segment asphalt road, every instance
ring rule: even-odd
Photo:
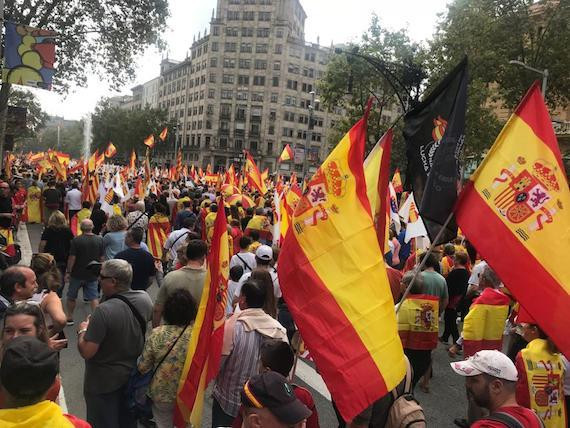
[[[449,365],[449,359],[442,344],[433,353],[433,377],[430,383],[430,392],[426,394],[417,388],[414,394],[424,409],[429,427],[454,427],[453,419],[459,417],[465,417],[467,407],[463,379],[453,373]],[[85,404],[82,391],[83,385],[84,362],[77,350],[76,335],[76,330],[79,323],[86,318],[90,311],[89,305],[83,302],[80,295],[77,301],[77,306],[74,317],[76,325],[64,328],[69,342],[68,348],[61,352],[61,373],[63,389],[62,406],[66,407],[68,412],[79,417],[85,418]],[[319,416],[320,426],[324,428],[333,428],[339,426],[330,401],[330,397],[322,379],[315,371],[312,362],[300,362],[294,382],[308,388],[314,398]],[[37,251],[42,229],[42,225],[27,225],[20,232],[18,238],[23,251],[22,264],[29,263],[31,253]],[[208,393],[204,408],[203,427],[209,427],[211,423],[211,400]],[[154,283],[148,290],[153,301],[156,296],[158,288]]]

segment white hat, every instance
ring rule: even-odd
[[[478,352],[464,361],[458,362],[454,362],[450,364],[453,370],[459,375],[469,377],[479,375],[484,373],[497,378],[515,382],[518,380],[518,375],[517,370],[513,362],[504,354],[496,350],[483,350]]]
[[[255,255],[261,260],[268,261],[272,260],[273,256],[273,253],[272,248],[266,245],[262,245],[257,248]]]

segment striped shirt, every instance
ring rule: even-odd
[[[233,350],[223,363],[216,379],[213,391],[213,396],[218,402],[225,413],[235,417],[238,415],[241,402],[240,392],[243,386],[248,379],[259,372],[259,355],[264,336],[254,330],[246,332],[243,323],[238,321],[235,325],[233,341]]]

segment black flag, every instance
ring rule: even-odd
[[[460,181],[460,163],[459,158],[463,147],[465,135],[465,119],[467,95],[467,58],[465,57],[428,97],[405,116],[404,136],[407,148],[407,160],[406,189],[413,190],[414,196],[419,206],[419,212],[425,224],[430,240],[434,241],[452,211],[457,198]],[[448,242],[457,236],[457,225],[453,217],[435,244]]]

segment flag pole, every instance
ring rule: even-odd
[[[454,216],[454,212],[452,210],[446,220],[440,229],[437,235],[433,241],[432,241],[428,250],[424,255],[420,264],[416,269],[413,277],[410,283],[406,289],[401,299],[396,308],[396,314],[398,314],[404,300],[409,294],[411,289],[414,284],[416,279],[421,272],[427,261],[428,256],[432,253],[437,243],[442,236],[449,223]]]

